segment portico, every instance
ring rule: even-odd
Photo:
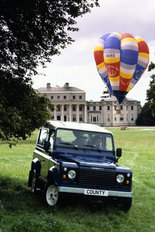
[[[117,114],[117,107],[118,103],[115,97],[110,97],[105,99],[101,101],[86,101],[86,92],[82,90],[75,87],[70,87],[68,82],[63,87],[57,86],[52,88],[49,82],[46,87],[42,87],[38,89],[39,93],[49,98],[52,102],[54,107],[51,113],[53,119],[59,121],[59,120],[63,121],[92,123],[101,125],[106,126],[119,126],[123,125],[126,126],[131,125],[135,125],[136,120],[141,107],[140,102],[135,100],[126,98],[120,106],[120,112],[121,113]]]

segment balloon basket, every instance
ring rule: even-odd
[[[116,114],[120,114],[121,113],[120,106],[118,104],[116,107],[116,111],[115,112]]]
[[[120,114],[121,112],[121,110],[116,109],[116,114]]]

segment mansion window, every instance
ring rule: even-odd
[[[51,100],[55,99],[54,98],[54,96],[51,96]]]
[[[79,121],[82,122],[82,117],[81,118],[80,116]]]
[[[73,117],[72,121],[73,119],[73,122],[76,122],[76,117]]]
[[[120,121],[123,121],[125,119],[122,117],[120,117]]]
[[[57,107],[57,111],[60,111],[60,107],[61,108],[59,104]]]
[[[102,106],[99,106],[99,110],[102,110]]]
[[[134,106],[131,106],[131,110],[135,109],[134,108]]]
[[[54,107],[55,109],[54,105],[52,105],[51,110],[51,112],[54,111]]]
[[[64,95],[63,99],[67,99],[66,95],[65,97]]]
[[[83,107],[81,106],[79,106],[79,111],[82,111],[83,109]]]
[[[121,110],[123,110],[123,106],[121,104],[120,109]]]
[[[132,113],[131,115],[131,121],[133,121],[134,120],[133,115]]]
[[[72,99],[76,99],[76,96],[74,95],[73,94]]]
[[[94,118],[93,116],[93,122],[96,122],[97,121],[95,116]]]
[[[58,114],[57,119],[57,120],[61,120],[61,118]]]
[[[96,106],[93,106],[93,111],[96,111]]]
[[[60,96],[57,96],[57,99],[60,99]]]
[[[81,96],[80,94],[79,99],[82,99],[82,95]]]
[[[73,106],[72,110],[75,111],[76,111],[76,106]]]
[[[110,110],[110,106],[107,106],[107,110]]]
[[[65,114],[64,118],[64,121],[67,121],[67,116]]]

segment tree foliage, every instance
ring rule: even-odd
[[[51,61],[51,55],[59,54],[60,48],[64,48],[74,40],[68,35],[67,31],[73,31],[78,30],[75,26],[76,23],[75,18],[84,14],[90,11],[90,8],[97,4],[97,0],[64,0],[66,1],[58,0],[0,0],[0,49],[1,51],[0,56],[1,70],[7,70],[11,68],[12,74],[17,77],[21,76],[25,76],[26,73],[30,74],[36,72],[36,68],[39,63],[44,64],[48,61]]]
[[[69,34],[70,31],[77,31],[76,24],[76,18],[90,11],[93,6],[98,6],[98,0],[33,0],[0,0],[0,81],[0,139],[8,140],[21,138],[25,139],[40,124],[50,116],[46,108],[51,106],[49,101],[43,97],[40,97],[32,88],[31,76],[37,73],[37,66],[41,64],[44,66],[46,62],[50,62],[53,55],[59,54],[60,50],[64,48],[73,41]]]
[[[136,125],[141,126],[155,126],[155,117],[153,117],[151,110],[149,106],[149,105],[148,101],[147,104],[146,102],[142,108],[142,110],[138,117],[136,121]]]
[[[9,143],[16,142],[20,138],[25,139],[30,136],[32,131],[36,128],[43,124],[45,120],[51,118],[49,111],[46,108],[51,109],[52,105],[50,101],[47,98],[39,96],[30,85],[26,82],[19,78],[12,78],[8,75],[7,77],[0,79],[0,89],[1,87],[0,96],[0,138],[9,142]]]
[[[149,87],[150,87],[147,91],[147,98],[149,105],[149,107],[151,111],[152,116],[155,117],[155,74],[153,74],[152,76],[151,74],[151,79]],[[151,64],[149,66],[149,71],[152,71],[150,70],[155,69],[155,64],[151,62]]]
[[[150,76],[151,80],[149,85],[149,89],[147,91],[147,102],[143,107],[141,112],[137,119],[136,124],[139,125],[143,125],[154,126],[155,124],[155,74],[154,74]],[[151,62],[148,68],[149,72],[150,71],[155,68],[155,64]]]

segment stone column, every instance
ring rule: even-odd
[[[85,103],[84,108],[84,122],[87,122],[87,105]]]
[[[64,105],[62,103],[61,108],[61,121],[64,121]]]
[[[77,103],[76,108],[76,122],[79,122],[79,105]]]
[[[71,110],[72,105],[70,103],[69,106],[69,121],[72,121],[72,108]]]
[[[54,106],[54,120],[57,120],[56,110],[57,106],[55,104]]]

